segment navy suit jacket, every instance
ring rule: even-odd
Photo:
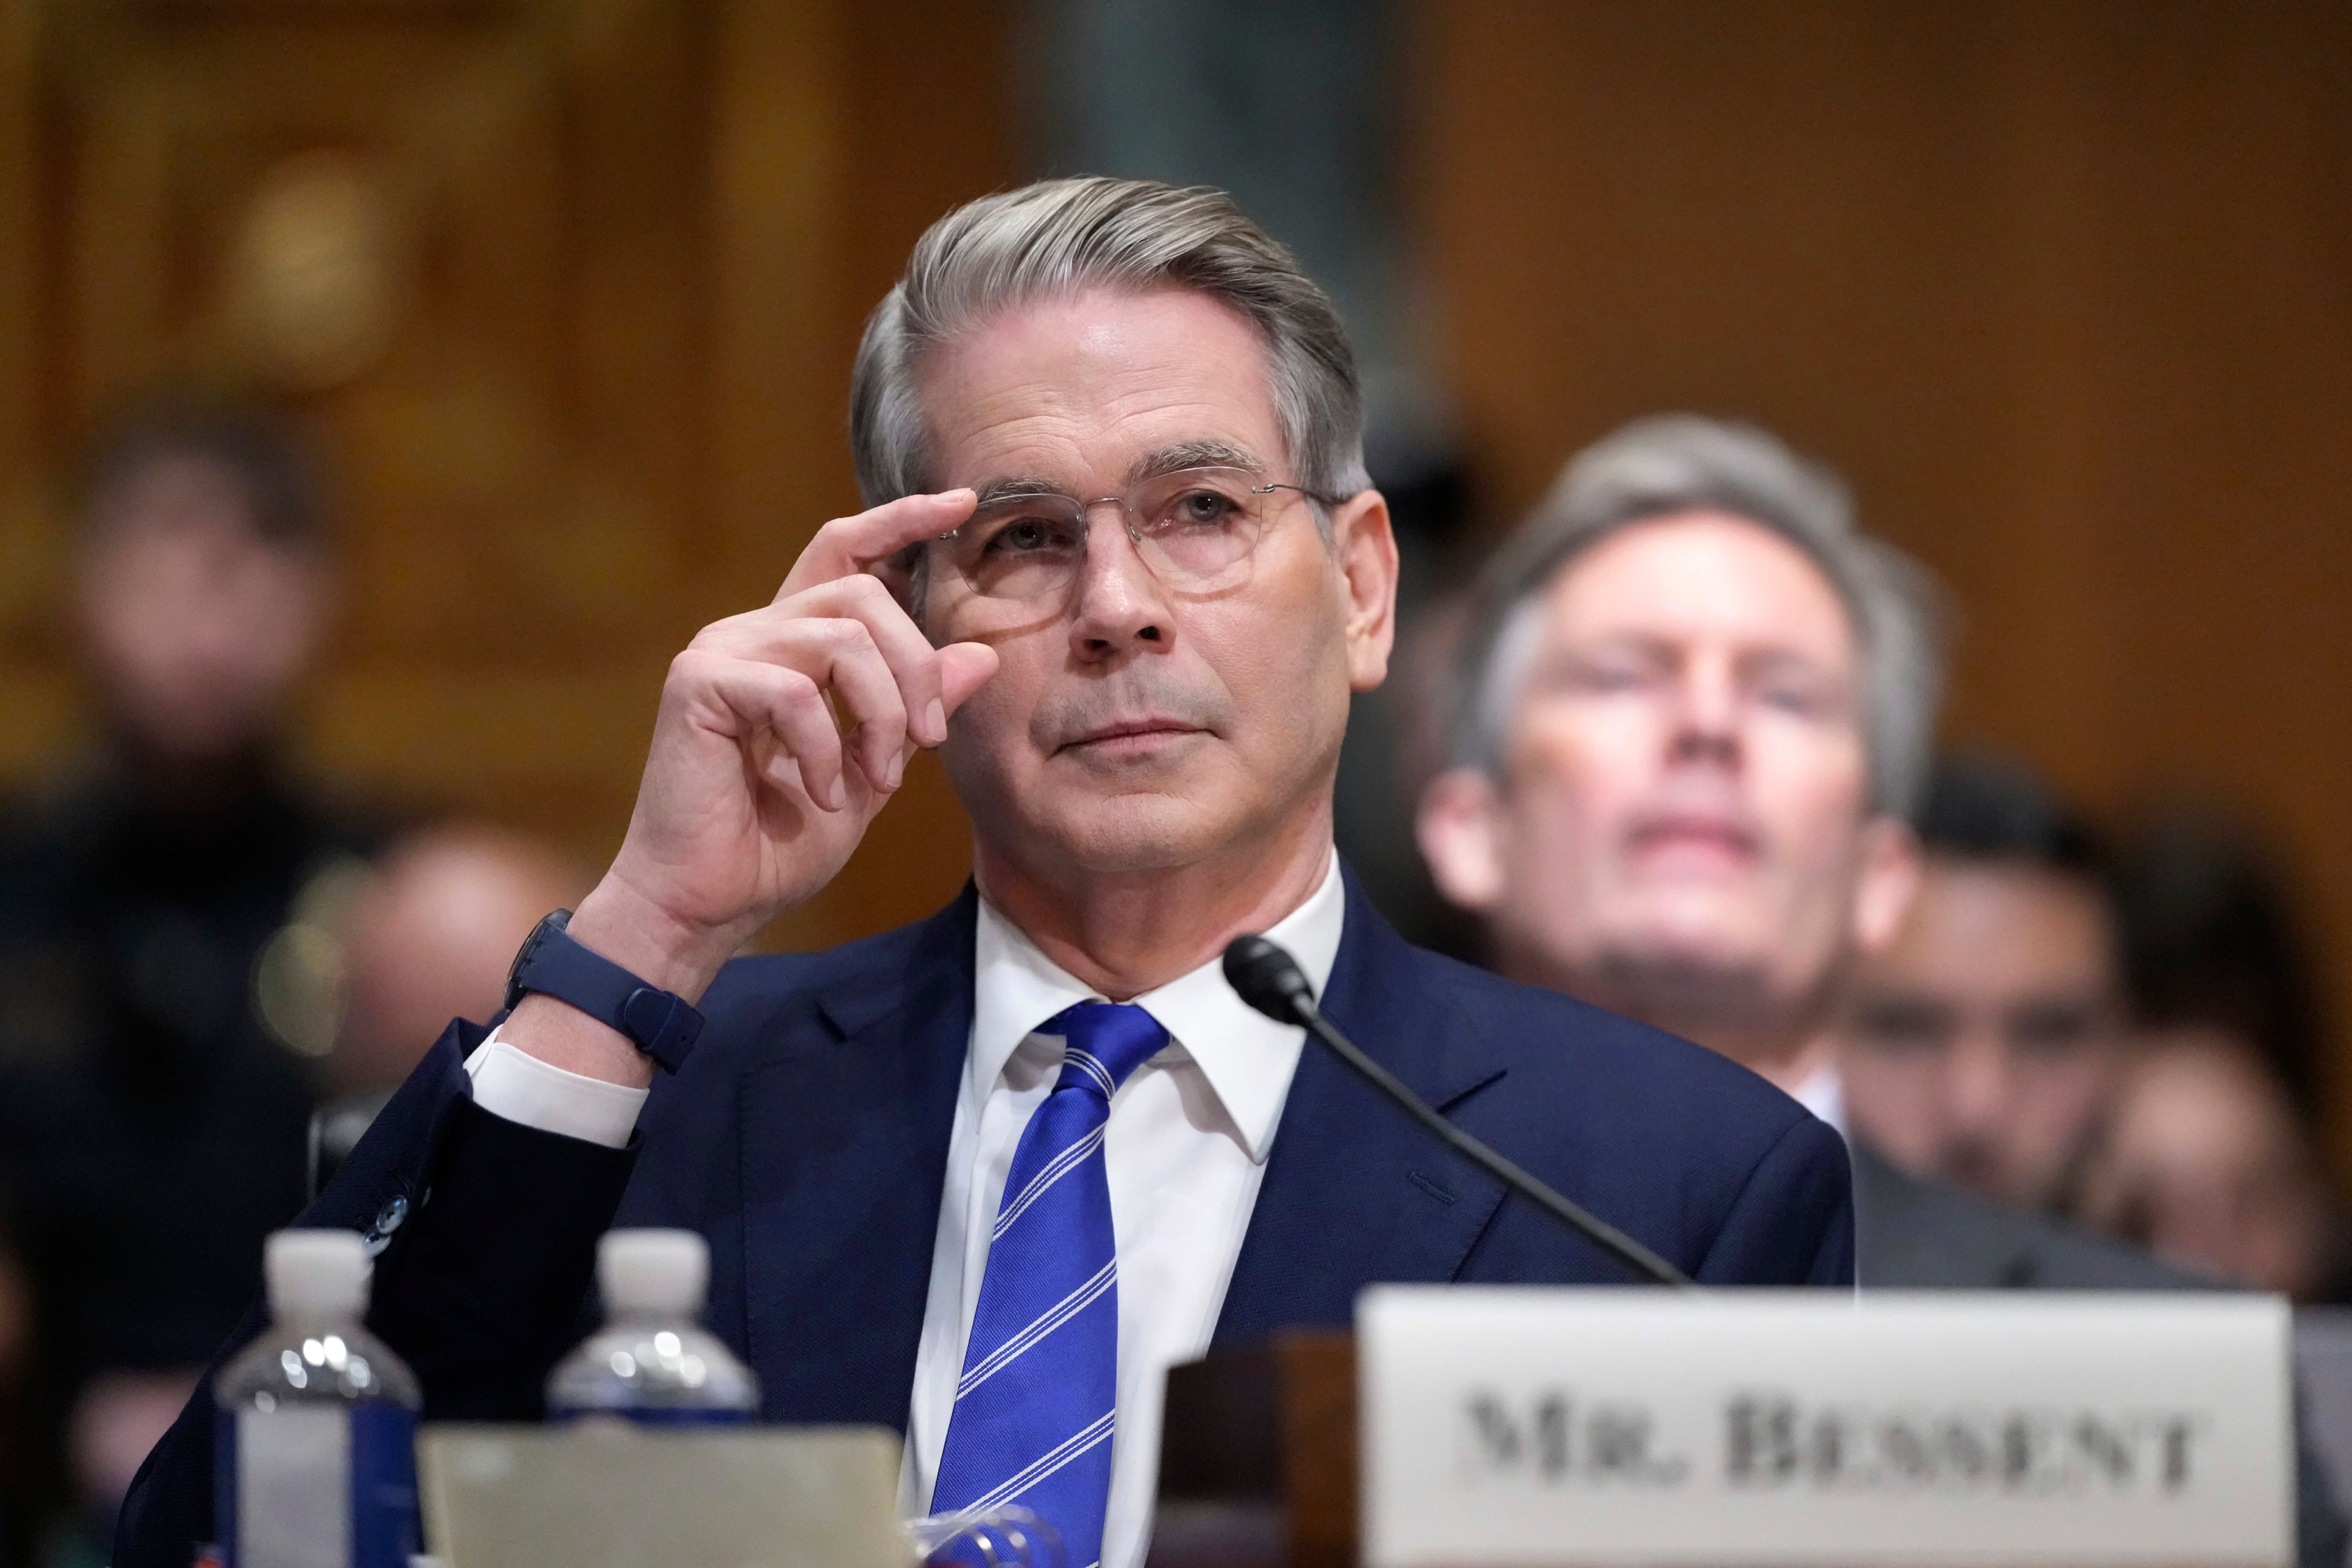
[[[975,900],[971,890],[930,921],[820,953],[742,959],[728,965],[703,1002],[709,1026],[683,1071],[656,1084],[628,1150],[613,1151],[507,1123],[473,1105],[461,1063],[482,1032],[461,1023],[444,1036],[299,1223],[384,1235],[370,1322],[420,1375],[429,1417],[535,1419],[545,1374],[582,1332],[596,1237],[612,1224],[691,1226],[709,1238],[712,1264],[708,1321],[756,1371],[770,1420],[906,1426],[951,1129],[972,1016]],[[1512,984],[1406,944],[1349,879],[1343,938],[1322,1005],[1337,1025],[1451,1119],[1706,1283],[1845,1286],[1854,1278],[1850,1175],[1838,1135],[1759,1078],[1701,1047],[1554,994]],[[1252,1341],[1290,1325],[1348,1325],[1358,1292],[1373,1281],[1623,1283],[1622,1268],[1443,1147],[1312,1045],[1301,1058],[1214,1335],[1220,1344]],[[211,1401],[202,1390],[142,1468],[121,1515],[115,1561],[125,1568],[183,1568],[210,1526]]]

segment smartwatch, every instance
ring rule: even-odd
[[[548,915],[535,927],[517,954],[509,974],[504,1005],[510,1011],[527,993],[541,993],[560,1000],[625,1036],[663,1070],[675,1073],[683,1064],[704,1025],[703,1016],[678,995],[653,986],[570,937],[567,929],[572,911],[560,910]]]

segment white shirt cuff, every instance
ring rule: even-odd
[[[614,1148],[625,1147],[649,1091],[570,1072],[545,1062],[505,1042],[495,1030],[465,1062],[476,1103],[497,1117],[529,1127]]]

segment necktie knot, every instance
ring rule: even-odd
[[[1088,1002],[1068,1007],[1039,1028],[1041,1033],[1062,1035],[1066,1044],[1066,1058],[1055,1089],[1080,1088],[1106,1102],[1136,1068],[1169,1044],[1169,1033],[1148,1011],[1133,1005]]]

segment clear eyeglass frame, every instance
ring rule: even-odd
[[[1085,500],[1056,490],[1013,492],[982,499],[971,518],[936,540],[951,569],[977,596],[1031,604],[1056,598],[1066,591],[1086,560],[1094,509],[1117,506],[1129,540],[1151,573],[1172,592],[1213,595],[1241,580],[1286,491],[1328,509],[1341,500],[1295,484],[1260,481],[1255,470],[1229,466],[1202,466],[1178,469],[1140,481],[1123,494]]]

